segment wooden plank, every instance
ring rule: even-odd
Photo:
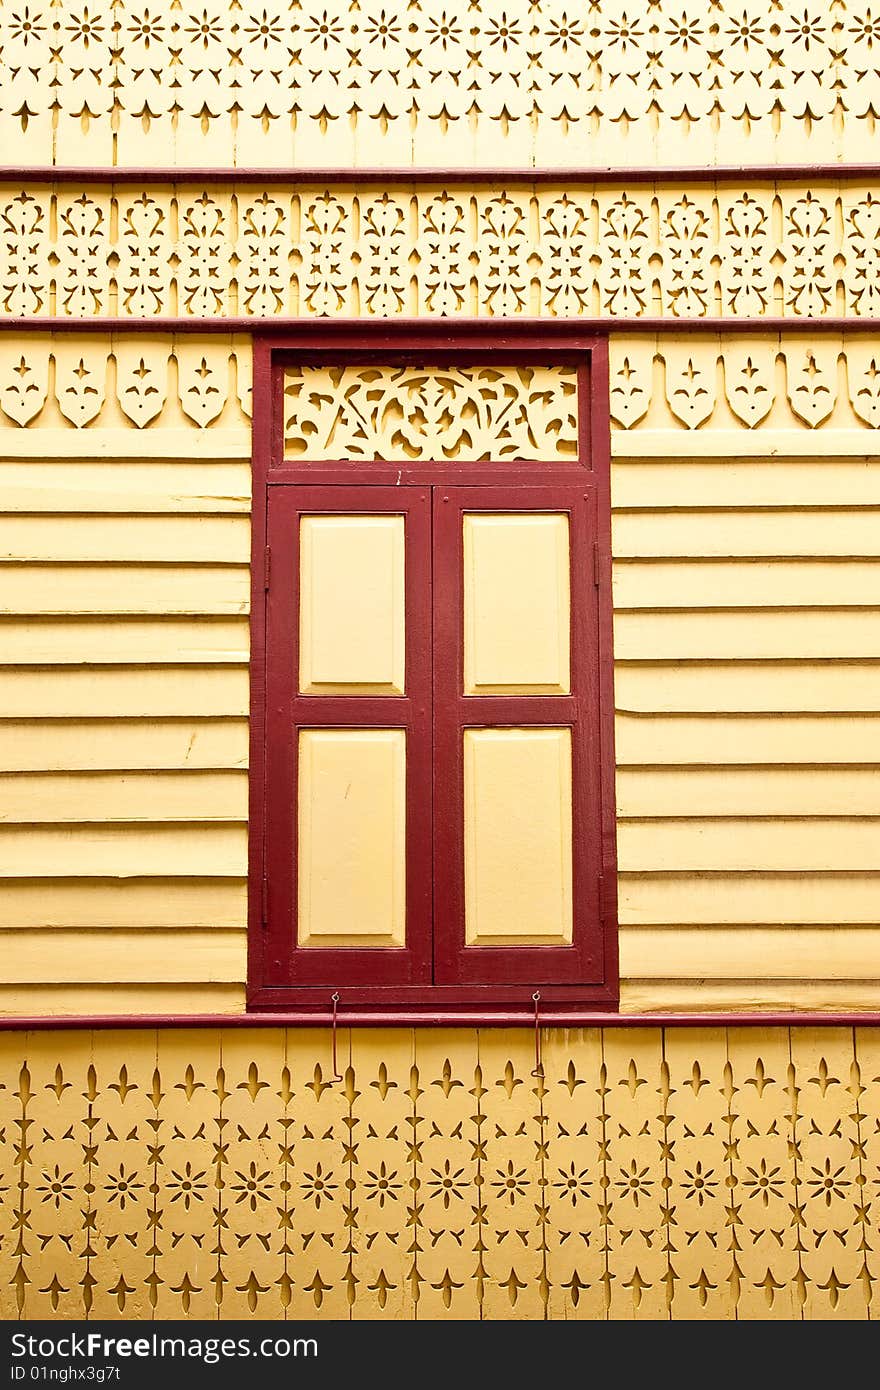
[[[249,609],[250,574],[247,566],[187,566],[71,565],[0,565],[0,613],[20,614],[246,614]]]
[[[718,928],[695,926],[686,929],[675,927],[623,928],[619,937],[621,975],[644,979],[741,980],[751,978],[801,980],[811,978],[863,980],[871,968],[869,962],[880,960],[880,926],[864,927],[749,926]]]
[[[880,672],[876,663],[780,664],[739,662],[726,664],[660,665],[617,665],[615,680],[617,706],[624,711],[701,712],[874,712],[880,704]],[[814,756],[821,762],[818,750]]]
[[[120,878],[145,876],[241,878],[247,874],[246,833],[245,826],[181,824],[127,826],[0,827],[0,878],[19,878],[32,875],[46,878],[74,876]]]
[[[209,984],[190,982],[182,985],[141,982],[134,986],[112,984],[56,985],[31,982],[25,994],[18,985],[0,985],[0,1017],[76,1017],[109,1015],[124,1016],[160,1014],[182,1014],[245,1013],[245,988],[243,983],[225,984]]]
[[[0,660],[7,665],[175,664],[196,663],[240,664],[248,660],[249,632],[247,617],[211,618],[201,615],[196,619],[183,620],[161,617],[155,619],[91,617],[0,619]]]
[[[245,928],[247,915],[245,879],[155,878],[136,879],[42,878],[4,880],[0,926],[9,929],[75,928],[108,930],[145,928],[175,930]]]
[[[682,429],[677,427],[623,429],[612,427],[611,435],[612,455],[616,457],[651,458],[677,457],[683,460],[707,458],[730,459],[749,458],[800,458],[826,455],[833,458],[864,457],[870,448],[870,427],[826,426],[819,430],[780,427],[764,423],[760,429],[731,428]]]
[[[250,465],[242,462],[204,462],[188,459],[153,461],[127,458],[122,462],[102,462],[90,458],[62,462],[37,432],[33,434],[43,445],[34,462],[0,462],[0,495],[4,512],[99,514],[103,512],[144,513],[248,513],[250,508]]]
[[[250,550],[250,527],[247,517],[236,515],[195,516],[191,515],[61,515],[57,516],[14,514],[5,517],[0,530],[0,561],[45,562],[157,562],[248,563]]]
[[[680,981],[675,979],[645,980],[635,976],[621,980],[621,1012],[635,1014],[659,1011],[679,1014],[717,1012],[745,1013],[758,1011],[811,1012],[874,1012],[880,1010],[880,978],[847,981],[816,979],[784,980],[780,981],[749,978],[735,981],[695,980]]]
[[[621,874],[619,881],[619,919],[622,926],[742,924],[811,925],[880,924],[880,877],[876,872],[822,875],[806,872],[792,874],[701,874],[686,873]]]
[[[615,563],[613,584],[615,609],[717,609],[880,607],[880,563],[873,561],[828,560],[809,560],[748,561],[620,560]]]
[[[847,510],[797,509],[793,506],[785,509],[711,511],[707,510],[618,511],[612,518],[613,554],[621,558],[658,557],[803,557],[832,555],[850,558],[880,556],[880,509]]]
[[[709,768],[620,768],[617,775],[617,809],[619,817],[754,815],[808,816],[880,815],[880,770],[876,767],[855,768],[778,768],[768,769],[733,767]]]
[[[0,824],[73,823],[183,821],[247,821],[247,772],[186,771],[129,773],[84,772],[63,774],[20,774],[7,777],[0,809]]]
[[[5,670],[0,681],[0,718],[50,718],[178,716],[245,716],[249,707],[247,670],[237,668],[169,667],[156,668],[30,669]]]
[[[706,507],[713,510],[728,507],[791,507],[793,498],[802,507],[880,505],[880,463],[875,456],[840,460],[826,444],[820,458],[779,461],[768,457],[762,430],[753,435],[763,456],[753,461],[742,461],[736,450],[728,456],[720,453],[715,462],[687,460],[676,447],[675,440],[667,440],[666,452],[656,461],[619,461],[612,464],[611,493],[613,508],[661,509]],[[815,436],[820,446],[825,444],[824,430]],[[745,442],[746,432],[738,437]]]
[[[691,714],[619,713],[616,719],[616,753],[618,765],[641,764],[713,765],[718,764],[880,764],[880,715],[789,714],[784,718],[742,714]]]
[[[59,930],[0,932],[0,950],[3,954],[5,983],[22,985],[54,983],[96,984],[155,983],[238,983],[245,979],[246,933],[234,931],[192,931],[186,934],[157,931],[119,931],[114,933]]]
[[[140,429],[129,427],[98,427],[83,429],[64,427],[41,426],[37,429],[0,428],[0,459],[40,459],[57,457],[124,460],[141,458],[214,460],[249,458],[251,449],[251,431],[247,421],[236,425],[199,429],[192,426]]]
[[[880,863],[880,820],[809,820],[795,819],[757,820],[622,821],[618,827],[618,860],[622,872],[700,870],[773,871],[868,870]]]
[[[704,612],[617,612],[614,621],[614,646],[616,658],[624,660],[791,659],[880,657],[880,608],[831,610],[813,609]]]
[[[114,720],[0,721],[0,771],[47,771],[105,769],[246,768],[248,764],[248,724],[246,719],[194,719],[144,720],[131,719],[121,723]]]

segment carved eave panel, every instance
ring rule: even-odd
[[[0,316],[13,319],[122,319],[265,320],[305,317],[550,317],[720,319],[875,317],[880,311],[880,205],[874,184],[865,178],[800,180],[790,177],[777,183],[740,181],[577,184],[576,180],[468,187],[460,182],[294,185],[289,182],[198,183],[78,182],[7,184],[0,192]]]
[[[873,10],[839,0],[826,7],[788,0],[654,0],[646,7],[594,0],[586,10],[562,0],[506,0],[502,8],[480,0],[450,9],[442,0],[413,0],[402,15],[375,0],[296,0],[286,5],[240,0],[211,10],[187,0],[162,0],[147,10],[130,0],[101,0],[72,10],[40,0],[26,6],[5,0],[0,10],[0,122],[21,163],[285,167],[382,165],[535,165],[771,162],[796,156],[804,162],[858,157],[872,139],[880,103],[880,48]]]

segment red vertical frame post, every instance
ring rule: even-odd
[[[267,539],[271,555],[271,583],[267,606],[267,646],[272,655],[267,677],[266,766],[266,864],[264,982],[271,986],[318,986],[411,985],[431,982],[431,704],[430,493],[425,487],[376,488],[305,485],[273,487],[270,491]],[[298,743],[301,729],[339,728],[357,730],[369,728],[406,729],[406,934],[404,947],[302,947],[297,944],[297,885]],[[303,515],[360,515],[403,515],[405,528],[405,694],[399,695],[299,694],[299,531]]]

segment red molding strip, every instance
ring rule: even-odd
[[[829,1027],[880,1027],[880,1013],[799,1013],[795,1012],[678,1014],[664,1013],[628,1014],[573,1009],[545,1010],[540,1017],[541,1028],[634,1028]],[[0,1032],[165,1029],[330,1027],[334,1018],[329,1010],[301,1011],[294,1014],[270,1012],[232,1015],[214,1014],[190,1015],[105,1015],[58,1017],[0,1017]],[[492,1012],[473,1009],[466,1011],[430,1010],[416,1014],[411,1010],[346,1010],[341,1000],[336,1021],[341,1028],[364,1027],[404,1028],[425,1027],[515,1027],[534,1028],[534,1012],[529,1008]]]
[[[344,186],[387,184],[495,187],[506,182],[539,185],[591,186],[614,183],[642,184],[661,183],[728,183],[748,180],[749,184],[829,180],[839,182],[862,179],[876,182],[880,173],[880,163],[739,165],[689,167],[637,166],[534,168],[525,167],[427,168],[409,166],[381,168],[337,168],[123,167],[78,167],[72,166],[0,167],[0,184],[128,184],[144,182],[170,184],[289,184],[305,186],[317,184]]]
[[[542,318],[382,318],[372,317],[328,319],[309,316],[294,318],[223,317],[87,318],[18,316],[0,319],[0,331],[25,331],[31,333],[156,333],[218,335],[237,333],[292,339],[307,325],[321,328],[324,342],[332,346],[336,337],[362,330],[366,325],[387,327],[387,346],[391,351],[400,334],[415,329],[466,336],[491,333],[494,345],[516,344],[538,332],[564,339],[568,333],[586,337],[615,333],[682,334],[693,332],[722,334],[824,333],[859,332],[875,334],[880,330],[880,316],[829,316],[820,318],[768,316],[764,318],[669,317]]]

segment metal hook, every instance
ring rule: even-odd
[[[331,997],[332,1007],[332,1080],[336,1082],[344,1080],[344,1076],[339,1072],[337,1058],[337,1008],[340,998],[339,991],[333,993]]]
[[[544,1073],[542,1057],[538,1007],[541,996],[540,991],[536,990],[531,997],[534,1003],[535,1060],[535,1067],[530,1073],[532,1077],[543,1079]]]

